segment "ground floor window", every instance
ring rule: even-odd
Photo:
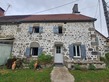
[[[35,47],[31,48],[31,55],[34,56],[38,56],[38,47]]]
[[[80,45],[74,45],[73,47],[74,51],[73,49],[74,53],[74,57],[81,57],[81,50]]]

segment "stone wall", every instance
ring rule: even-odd
[[[12,54],[17,56],[21,55],[19,56],[24,56],[24,55],[26,48],[30,46],[30,43],[35,42],[39,43],[40,46],[43,47],[43,51],[47,53],[48,54],[54,55],[54,50],[55,50],[54,46],[55,42],[59,42],[63,43],[63,55],[69,58],[69,48],[68,48],[70,44],[75,43],[80,43],[85,45],[86,47],[86,52],[87,56],[85,56],[89,59],[91,59],[96,58],[97,60],[97,55],[92,55],[92,51],[96,51],[96,47],[97,45],[95,41],[95,29],[93,25],[93,22],[74,22],[72,23],[65,23],[67,24],[61,23],[24,23],[17,25],[1,25],[2,31],[0,33],[2,35],[13,35],[15,39],[13,45],[13,47]],[[29,27],[36,26],[38,26],[36,25],[43,27],[43,33],[34,33],[30,34],[29,31],[28,33]],[[64,31],[62,35],[58,34],[54,34],[53,29],[54,26],[57,26],[60,25],[63,27],[63,31]]]
[[[101,53],[100,56],[104,57],[105,55],[105,53],[109,52],[109,47],[107,38],[103,35],[101,34],[97,31],[96,30],[96,35],[98,39],[98,49],[97,50]]]
[[[0,32],[0,36],[7,37],[9,36],[14,37],[16,34],[17,25],[1,25]]]
[[[75,65],[79,65],[80,66],[80,70],[83,69],[89,69],[89,65],[94,65],[96,69],[105,69],[106,68],[106,64],[104,62],[100,61],[96,61],[90,60],[91,61],[85,60],[79,61],[81,60],[74,61],[68,60],[70,61],[65,61],[64,64],[65,64],[67,68],[71,69],[75,69]]]

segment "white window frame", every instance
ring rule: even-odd
[[[81,50],[80,45],[74,45],[75,49],[75,53],[77,53],[73,56],[76,58],[81,58]],[[80,55],[78,57],[77,52],[77,46],[79,46],[79,51]],[[75,55],[76,55],[76,56],[75,57]]]

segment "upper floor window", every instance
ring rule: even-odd
[[[39,33],[39,26],[35,27],[33,27],[33,32],[35,33]]]
[[[60,26],[58,27],[59,33],[60,34],[62,34],[62,26]]]
[[[42,33],[43,31],[43,27],[37,26],[33,26],[35,27],[29,27],[29,31],[28,31],[30,34],[35,33]]]
[[[53,28],[53,32],[58,34],[62,34],[63,32],[62,26],[56,26],[54,27]]]

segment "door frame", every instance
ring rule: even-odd
[[[63,50],[63,46],[61,45],[57,45],[55,47],[55,52],[54,59],[54,63],[59,63],[63,64],[63,60],[64,62],[63,57],[63,53],[62,55]],[[57,53],[57,48],[57,46],[58,46],[62,49],[59,49],[62,51],[58,51],[59,52],[61,53]]]

